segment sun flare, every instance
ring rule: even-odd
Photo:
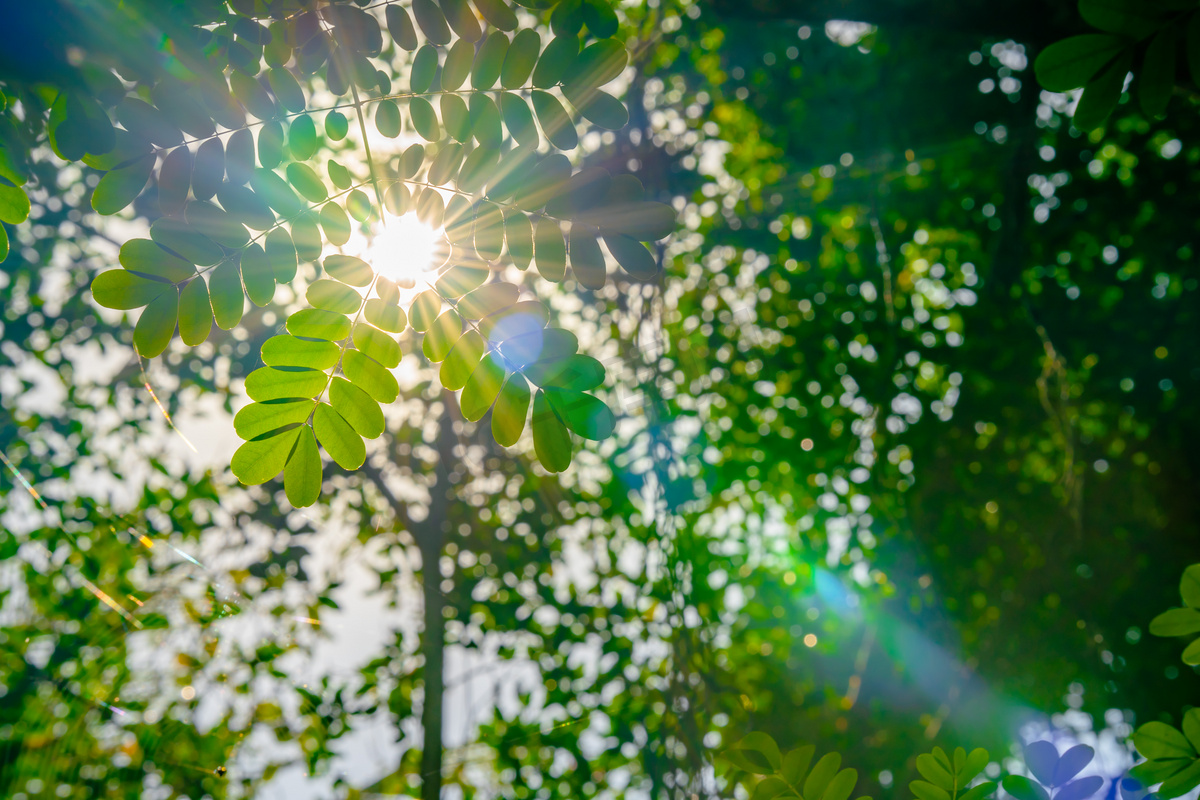
[[[442,233],[423,222],[412,212],[399,217],[389,215],[370,248],[368,259],[380,276],[394,281],[402,287],[409,288],[428,282],[429,272],[445,261],[445,243]]]

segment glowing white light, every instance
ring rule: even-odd
[[[440,233],[418,219],[415,214],[409,213],[400,217],[388,216],[385,226],[376,236],[368,251],[367,259],[380,276],[387,278],[407,289],[426,282],[430,269],[445,262],[445,257],[438,259],[444,244]]]

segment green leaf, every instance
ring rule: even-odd
[[[454,345],[462,335],[462,319],[454,310],[447,310],[435,319],[426,332],[423,343],[423,351],[428,359],[433,362],[440,362],[444,360]]]
[[[458,36],[462,39],[472,43],[478,41],[482,35],[482,31],[477,19],[465,0],[440,0],[443,12],[450,26]]]
[[[559,150],[570,150],[578,146],[578,138],[574,125],[565,109],[555,96],[543,91],[535,90],[530,93],[532,103],[543,132],[551,143]]]
[[[349,121],[347,117],[339,111],[333,109],[326,117],[324,123],[327,137],[334,141],[341,141],[347,136],[349,128]]]
[[[160,111],[149,104],[133,96],[127,96],[115,109],[118,121],[129,131],[143,135],[155,144],[164,147],[172,147],[180,144],[183,140],[182,133]],[[52,108],[51,123],[53,128],[55,114]],[[62,133],[59,132],[59,143],[62,144]],[[55,108],[59,107],[59,101],[55,102]],[[61,101],[65,95],[59,95]]]
[[[358,469],[365,462],[365,447],[361,436],[330,406],[324,403],[319,403],[313,415],[313,429],[319,443],[336,463],[343,468],[349,470]]]
[[[315,154],[317,147],[317,133],[315,124],[311,117],[306,114],[302,114],[291,121],[288,133],[288,147],[293,157],[300,161],[308,160]]]
[[[570,435],[566,427],[553,412],[542,390],[538,390],[534,397],[532,428],[536,455],[544,468],[551,472],[562,472],[570,465],[572,450]],[[743,751],[756,753],[758,751]]]
[[[1004,777],[1002,785],[1005,790],[1017,800],[1050,800],[1050,796],[1044,788],[1037,783],[1024,776],[1009,775]]]
[[[993,793],[997,786],[996,782],[984,781],[959,795],[958,800],[982,800]]]
[[[493,405],[505,380],[505,369],[493,355],[484,356],[463,387],[460,404],[463,417],[470,421],[476,421],[482,418]]]
[[[385,99],[378,104],[375,115],[375,125],[380,134],[388,138],[396,138],[402,130],[401,116],[399,108],[395,101],[390,99]]]
[[[164,159],[159,171],[158,182],[158,200],[159,210],[166,215],[176,215],[182,212],[188,198],[188,193],[192,178],[193,162],[190,150],[186,146],[173,149]],[[0,185],[0,218],[2,218],[4,186]]]
[[[624,234],[639,241],[654,241],[665,237],[674,231],[676,222],[674,209],[670,205],[648,201],[642,201],[603,206],[578,212],[572,220],[601,229],[602,234],[619,233]]]
[[[1193,564],[1186,569],[1183,574],[1181,579],[1180,588],[1181,595],[1185,604],[1191,608],[1200,609],[1200,564]]]
[[[1082,18],[1094,27],[1105,32],[1136,39],[1142,39],[1154,33],[1163,23],[1162,10],[1155,5],[1138,0],[1079,0],[1078,9]]]
[[[330,401],[333,407],[359,435],[369,438],[376,438],[384,432],[385,422],[384,417],[378,403],[366,392],[343,378],[334,378],[330,387]]]
[[[269,234],[266,239],[265,253],[277,283],[289,283],[295,276],[297,268],[296,250],[292,242],[291,236],[284,229],[277,229]]]
[[[259,132],[258,145],[259,162],[263,168],[272,169],[278,167],[282,160],[284,151],[284,132],[281,123],[274,120],[265,124]]]
[[[1143,110],[1149,117],[1160,117],[1164,115],[1174,87],[1176,68],[1176,35],[1174,30],[1165,30],[1154,37],[1147,48],[1139,75],[1139,99]]]
[[[227,141],[225,153],[225,161],[226,175],[230,181],[239,185],[247,182],[254,168],[255,158],[255,151],[253,135],[247,127],[234,132]]]
[[[418,25],[428,40],[435,44],[444,45],[449,43],[451,37],[450,32],[446,19],[441,10],[432,0],[413,0],[411,6]]]
[[[530,76],[538,59],[540,48],[540,35],[531,28],[522,28],[515,35],[506,52],[501,72],[501,85],[506,89],[518,89],[523,87]]]
[[[248,246],[242,253],[241,266],[242,279],[246,290],[246,295],[255,306],[262,307],[267,305],[273,300],[275,291],[275,275],[271,262],[261,246],[255,243]]]
[[[759,781],[755,787],[750,800],[772,800],[788,792],[790,788],[785,781],[778,777],[770,776]]]
[[[301,261],[315,261],[320,258],[323,248],[323,240],[314,215],[310,213],[306,213],[292,221],[291,235],[297,256]]]
[[[274,227],[276,220],[267,203],[256,195],[247,187],[226,182],[218,188],[217,197],[223,208],[232,218],[254,230],[265,231]]]
[[[134,345],[139,355],[148,358],[156,357],[166,349],[175,331],[179,310],[179,293],[172,287],[167,291],[162,293],[148,304],[139,318],[135,327],[133,338]]]
[[[1132,767],[1129,771],[1130,776],[1145,786],[1153,786],[1177,774],[1193,763],[1194,759],[1166,759],[1144,761]]]
[[[205,341],[210,334],[214,320],[207,285],[202,278],[196,277],[181,288],[179,299],[179,330],[182,341],[189,346],[196,346]]]
[[[289,398],[314,398],[324,390],[328,379],[326,373],[316,370],[301,369],[283,370],[267,367],[263,367],[253,371],[247,376],[245,385],[247,393],[254,401],[264,402]]]
[[[917,756],[915,764],[919,773],[929,782],[948,791],[952,791],[956,786],[955,776],[942,765],[930,754],[922,754]]]
[[[584,94],[608,83],[621,74],[628,64],[628,54],[623,44],[619,41],[609,38],[594,42],[587,47],[573,60],[563,78],[564,84],[577,94]]]
[[[910,782],[909,787],[912,792],[918,800],[951,800],[951,794],[945,789],[932,783],[925,781],[918,780]]]
[[[1196,751],[1181,732],[1173,727],[1161,722],[1153,721],[1140,726],[1134,734],[1133,741],[1138,753],[1149,759],[1157,759],[1196,758]]]
[[[304,95],[299,84],[291,73],[287,69],[281,67],[268,70],[268,81],[272,91],[279,102],[287,111],[295,113],[303,112],[306,107]]]
[[[299,428],[299,436],[284,469],[284,487],[289,503],[298,508],[310,506],[319,498],[323,474],[322,463],[312,428],[306,425]]]
[[[532,84],[539,89],[547,89],[560,82],[571,65],[575,63],[579,53],[579,39],[576,35],[556,36],[549,44],[548,44],[538,60],[532,74]]]
[[[1190,666],[1196,666],[1200,665],[1200,639],[1196,639],[1187,646],[1181,655],[1181,660],[1186,664]]]
[[[483,284],[490,274],[490,270],[483,268],[458,265],[452,267],[444,273],[435,284],[436,291],[444,298],[452,299],[460,297]]]
[[[847,800],[852,792],[857,781],[857,772],[853,769],[842,769],[831,781],[821,796],[821,800]]]
[[[534,253],[533,240],[533,227],[526,215],[518,211],[508,211],[504,217],[505,227],[505,236],[509,258],[518,269],[525,270],[531,261]]]
[[[282,333],[267,339],[261,347],[261,356],[264,363],[274,367],[302,367],[321,370],[329,369],[337,363],[342,350],[333,342],[304,339]]]
[[[6,259],[9,252],[9,241],[7,231],[1,224],[0,226],[0,262],[2,262]]]
[[[528,382],[521,374],[510,374],[500,391],[492,411],[491,428],[495,441],[502,446],[511,446],[517,442],[524,428],[530,404],[531,394]]]
[[[455,91],[461,87],[470,73],[473,60],[475,56],[475,48],[470,41],[460,38],[450,49],[447,54],[443,65],[440,80],[440,88],[444,91]]]
[[[793,786],[799,786],[807,774],[813,756],[815,752],[815,747],[811,745],[805,745],[790,751],[784,755],[781,762],[780,773],[785,780]]]
[[[311,283],[306,292],[306,298],[313,307],[323,309],[341,314],[356,314],[362,304],[362,299],[358,292],[342,283],[334,280],[322,279]]]
[[[837,753],[828,753],[817,761],[805,781],[803,788],[803,796],[815,800],[821,797],[830,783],[837,774],[841,763],[841,756]]]
[[[292,451],[300,435],[302,425],[269,437],[248,441],[241,445],[235,453],[231,461],[231,468],[234,474],[243,484],[250,485],[262,484],[278,475],[283,470]]]
[[[1150,622],[1149,631],[1152,635],[1164,637],[1184,636],[1200,632],[1200,610],[1191,607],[1171,609],[1158,615]]]
[[[352,286],[363,287],[368,286],[374,278],[374,273],[370,266],[363,260],[352,256],[336,254],[327,257],[323,263],[325,272],[339,281]]]
[[[600,441],[611,436],[615,428],[615,416],[609,407],[594,396],[581,392],[546,387],[545,393],[553,409],[571,431],[585,438]]]
[[[429,45],[424,45],[416,54],[409,72],[410,91],[415,94],[424,94],[430,90],[438,65],[438,59],[437,50]]]
[[[467,330],[457,341],[446,356],[439,373],[442,385],[453,392],[463,388],[483,356],[487,348],[487,343],[479,333],[473,330]]]
[[[515,285],[504,283],[490,283],[472,291],[458,301],[457,310],[464,319],[480,319],[514,305],[517,301],[519,296],[519,288]]]
[[[540,217],[535,228],[535,261],[539,274],[548,281],[561,282],[565,276],[566,260],[566,246],[562,232],[557,222],[546,217]]]
[[[303,309],[290,315],[286,323],[287,330],[294,335],[306,338],[328,341],[337,341],[347,338],[350,334],[350,320],[344,315],[320,309]]]
[[[320,222],[327,238],[334,246],[340,246],[348,242],[351,234],[351,224],[346,212],[335,201],[329,201],[320,210]]]
[[[628,112],[624,104],[615,97],[601,90],[592,90],[584,95],[575,94],[564,89],[564,93],[582,116],[599,127],[615,131],[624,128],[629,118]]]
[[[414,26],[406,9],[402,6],[395,4],[388,4],[385,9],[386,23],[390,34],[397,45],[401,48],[410,52],[416,49],[418,43]]]
[[[91,288],[93,299],[100,305],[107,308],[122,310],[139,308],[148,304],[167,291],[174,291],[174,287],[169,283],[140,276],[123,269],[113,269],[99,274],[93,280]]]
[[[126,166],[107,172],[100,180],[93,192],[91,202],[93,209],[101,215],[112,215],[127,207],[141,192],[146,185],[156,159],[150,155],[139,158]]]
[[[369,299],[364,308],[364,315],[368,322],[384,331],[392,333],[400,333],[406,326],[406,320],[403,310],[394,303],[390,303],[378,298]]]
[[[617,16],[606,0],[583,0],[582,11],[584,21],[590,31],[597,37],[603,39],[613,36],[617,32],[618,26]]]
[[[1166,779],[1155,793],[1160,800],[1169,800],[1186,794],[1200,784],[1200,761],[1194,761],[1188,766],[1170,778]]]
[[[966,785],[978,775],[987,766],[989,759],[989,755],[987,750],[983,748],[975,748],[966,757],[963,768],[956,770],[956,775],[957,783],[961,786]]]
[[[517,28],[518,22],[517,17],[503,0],[475,0],[475,5],[483,16],[492,26],[504,31],[511,31]]]
[[[353,328],[352,337],[355,348],[388,368],[395,368],[399,364],[401,357],[401,349],[398,343],[389,335],[365,323],[356,323]]]
[[[235,69],[230,74],[230,88],[233,95],[253,116],[264,121],[273,119],[277,112],[275,105],[270,95],[262,85],[254,78],[239,70]]]
[[[1067,38],[1049,45],[1039,55],[1035,61],[1035,73],[1042,86],[1050,91],[1065,92],[1085,85],[1107,64],[1128,47],[1129,42],[1121,37],[1103,34],[1085,34]]]
[[[427,179],[430,184],[441,185],[448,183],[456,174],[463,157],[463,146],[455,142],[443,144],[430,166]],[[453,95],[447,95],[442,98],[444,107],[446,105],[445,101],[450,98],[463,102]],[[463,115],[461,120],[466,122],[466,108],[464,104],[462,108]],[[456,117],[452,116],[449,118],[457,121]],[[449,129],[449,122],[446,127]]]
[[[615,260],[631,277],[640,280],[651,280],[659,273],[659,267],[654,255],[640,242],[629,236],[622,234],[608,234],[603,237],[605,244]]]
[[[30,203],[27,195],[24,190],[16,186],[11,186],[0,182],[0,222],[8,223],[13,225],[22,223],[28,218],[30,210]]]
[[[412,97],[409,102],[409,109],[414,127],[419,135],[427,141],[434,142],[441,138],[437,117],[431,104],[422,97]]]
[[[286,172],[289,183],[306,199],[313,203],[324,202],[328,196],[328,191],[317,173],[305,163],[291,163],[286,167]]]
[[[209,289],[210,299],[216,324],[223,330],[231,330],[241,321],[244,309],[244,299],[242,283],[237,265],[230,261],[225,261],[212,270],[209,276]]]
[[[227,212],[209,203],[190,201],[185,210],[185,216],[191,229],[221,245],[231,248],[241,248],[249,242],[249,236],[245,228]]]
[[[475,58],[471,73],[472,86],[478,90],[487,90],[493,87],[500,76],[509,45],[509,39],[505,34],[499,31],[493,31],[484,42]]]
[[[425,290],[416,296],[411,303],[409,311],[410,321],[413,329],[422,332],[427,331],[434,322],[441,310],[442,302],[440,296],[434,290]]]
[[[163,247],[177,254],[190,263],[200,266],[212,266],[220,262],[224,257],[224,252],[217,244],[207,237],[191,228],[187,223],[175,219],[160,218],[151,225],[150,234],[153,240]]]
[[[594,231],[581,224],[573,224],[570,233],[570,253],[572,270],[576,278],[583,286],[593,289],[603,288],[606,278],[606,267],[605,260]]]
[[[721,756],[738,768],[749,773],[761,775],[771,773],[773,769],[764,755],[757,751],[734,748],[725,752]],[[563,427],[562,433],[567,436],[566,447],[569,466],[570,446],[569,435]],[[535,409],[535,423],[534,427],[535,439],[535,451],[537,451],[537,422]],[[539,452],[539,461],[546,465]],[[547,435],[553,435],[554,431],[547,431]]]
[[[192,194],[198,200],[207,200],[214,195],[225,172],[225,157],[224,146],[220,138],[213,138],[202,143],[197,150],[192,173]]]
[[[393,375],[380,364],[357,350],[348,350],[343,354],[342,370],[346,377],[356,386],[362,389],[376,401],[382,403],[391,403],[398,397],[399,391],[398,383]]]
[[[285,427],[289,427],[306,422],[314,409],[313,399],[296,399],[266,403],[251,403],[239,410],[234,419],[235,432],[242,439],[251,440]]]

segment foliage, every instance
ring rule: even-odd
[[[1078,35],[1052,44],[1038,55],[1035,65],[1038,80],[1049,91],[1064,92],[1084,87],[1073,115],[1073,121],[1081,130],[1090,130],[1099,126],[1111,115],[1120,100],[1127,74],[1133,69],[1137,77],[1136,92],[1142,109],[1149,118],[1164,116],[1174,90],[1181,54],[1195,86],[1200,86],[1200,16],[1191,3],[1168,0],[1079,0],[1079,13],[1087,23],[1102,32]]]
[[[1103,777],[1096,775],[1077,778],[1078,773],[1090,764],[1095,754],[1093,748],[1082,744],[1074,746],[1060,755],[1053,743],[1041,741],[1030,744],[1024,750],[1025,762],[1036,780],[1016,775],[1006,776],[1001,783],[1005,791],[1018,800],[1048,800],[1052,797],[1064,800],[1081,800],[1095,795],[1104,783]]]
[[[755,785],[751,796],[757,800],[771,800],[775,798],[809,800],[848,800],[857,782],[857,771],[851,768],[841,769],[841,756],[837,753],[827,753],[814,763],[815,746],[804,745],[783,754],[773,739],[764,733],[751,733],[723,755],[738,769],[754,774],[764,776]]]
[[[396,217],[414,211],[426,224],[444,231],[427,289],[407,299],[427,359],[442,363],[443,385],[462,394],[463,415],[475,421],[491,410],[498,441],[515,445],[533,408],[534,449],[545,468],[560,472],[571,463],[571,435],[603,440],[613,432],[613,413],[589,393],[604,380],[600,362],[580,354],[573,334],[553,326],[543,305],[521,298],[520,284],[488,279],[508,266],[524,271],[532,261],[546,280],[562,281],[568,257],[578,283],[600,289],[607,278],[599,238],[634,279],[650,280],[659,268],[643,244],[671,233],[673,210],[646,200],[639,180],[596,167],[574,172],[562,154],[540,155],[535,116],[548,143],[565,151],[577,147],[576,128],[555,91],[586,120],[620,129],[628,117],[621,103],[600,88],[621,74],[628,61],[612,13],[599,3],[556,17],[555,38],[543,47],[535,29],[520,30],[513,10],[503,3],[486,3],[487,36],[466,4],[420,4],[415,28],[405,6],[386,4],[387,42],[378,17],[346,2],[307,9],[300,4],[276,4],[268,14],[213,4],[186,4],[185,26],[175,28],[173,69],[130,73],[130,86],[102,67],[83,75],[87,88],[59,86],[44,114],[46,139],[60,157],[103,170],[91,201],[99,214],[119,213],[145,192],[157,200],[150,238],[124,242],[119,268],[97,276],[91,291],[99,304],[122,311],[141,308],[133,343],[144,358],[163,354],[176,332],[190,348],[205,342],[214,324],[228,331],[241,321],[245,304],[271,305],[278,285],[294,284],[309,306],[289,314],[283,332],[263,343],[262,367],[246,379],[255,404],[243,410],[237,432],[247,441],[231,464],[245,484],[263,483],[281,474],[293,505],[311,506],[319,496],[323,471],[317,443],[338,466],[353,471],[365,460],[364,440],[383,432],[379,404],[397,400],[398,385],[388,372],[402,359],[397,335],[410,329],[397,284],[354,256],[328,255],[316,277],[296,264],[320,265],[326,245],[346,245],[356,225],[372,236],[384,209]],[[2,211],[5,222],[23,222],[29,208],[16,167],[29,153],[6,144]],[[405,119],[429,145],[413,144],[395,158],[372,160],[365,119],[373,111],[378,135],[395,139]],[[338,98],[325,114],[322,137],[312,116],[313,95]],[[359,121],[359,143],[347,137],[347,113]],[[393,81],[404,78],[407,91],[393,91]]]

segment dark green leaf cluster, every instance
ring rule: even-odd
[[[1109,117],[1118,104],[1129,72],[1134,69],[1137,79],[1136,90],[1142,110],[1150,117],[1163,117],[1175,88],[1177,63],[1183,54],[1195,85],[1200,86],[1200,11],[1194,11],[1194,4],[1157,0],[1079,0],[1079,11],[1084,20],[1104,33],[1078,35],[1055,43],[1046,48],[1035,61],[1036,77],[1047,90],[1063,92],[1084,87],[1074,113],[1074,123],[1081,130],[1096,128]]]
[[[783,754],[773,738],[763,732],[753,732],[723,754],[725,759],[739,769],[751,774],[762,776],[754,786],[751,796],[754,800],[848,800],[857,782],[857,770],[850,768],[841,768],[841,756],[837,753],[827,753],[814,763],[815,746],[804,745]]]

